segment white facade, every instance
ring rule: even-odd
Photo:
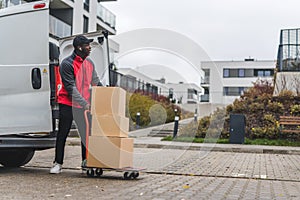
[[[93,32],[99,30],[106,30],[110,32],[112,34],[116,34],[115,25],[115,15],[108,10],[102,5],[97,1],[93,0],[77,0],[73,1],[69,0],[56,0],[68,4],[73,10],[73,22],[72,33],[73,35],[78,34],[80,34],[86,32]],[[87,25],[87,30],[84,30],[84,26],[85,20],[86,19],[88,20]],[[52,1],[55,2],[55,0]]]
[[[174,95],[174,98],[182,104],[196,104],[200,103],[201,97],[201,96],[204,92],[204,89],[197,85],[193,83],[167,83],[166,86],[170,89],[168,90],[172,90]]]
[[[156,86],[157,88],[158,94],[161,95],[167,96],[168,94],[169,89],[166,85],[154,80],[151,78],[133,69],[129,68],[121,68],[117,70],[117,72],[123,75],[132,77],[136,82],[139,82],[145,84],[143,85],[149,84],[152,86]],[[138,90],[138,89],[142,89],[138,84],[134,83],[130,87],[129,89]],[[117,84],[122,86],[122,78],[118,80],[120,82]],[[128,85],[123,85],[126,87],[128,87]],[[145,87],[144,89],[146,89]]]
[[[85,33],[105,30],[109,32],[109,34],[116,34],[115,26],[116,24],[116,16],[102,5],[101,5],[99,0],[48,0],[50,4],[50,8],[49,31],[51,35],[55,38],[67,37],[73,35]],[[37,1],[39,0],[1,0],[0,3],[3,7],[8,7],[28,2]],[[101,0],[101,2],[106,1],[115,1],[113,0]]]
[[[274,70],[276,65],[276,61],[270,61],[272,60],[264,61],[257,61],[253,59],[248,59],[248,61],[216,61],[202,62],[201,67],[205,72],[205,77],[202,82],[201,86],[205,88],[205,93],[202,97],[201,101],[211,103],[211,104],[226,105],[230,104],[237,98],[248,88],[253,86],[253,82],[257,81],[259,79],[273,81]]]
[[[128,83],[124,83],[123,80],[127,82],[126,78],[120,79],[118,85],[122,87],[127,87],[125,88],[136,90],[140,90],[142,89],[140,85],[138,83],[142,83],[141,85],[147,85],[147,84],[151,87],[157,87],[157,94],[169,97],[170,93],[170,91],[173,95],[172,100],[177,103],[184,104],[196,104],[200,103],[200,96],[203,92],[203,88],[192,83],[164,83],[154,80],[146,75],[134,70],[135,69],[127,68],[120,68],[117,72],[123,75],[129,76],[132,77],[133,82],[129,84]],[[143,89],[146,90],[146,88]]]

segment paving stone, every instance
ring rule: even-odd
[[[0,182],[1,194],[1,198],[6,199],[47,199],[52,198],[63,199],[70,191],[73,197],[76,192],[76,198],[81,199],[85,197],[89,199],[128,199],[215,199],[300,199],[300,155],[278,154],[262,154],[227,152],[211,152],[204,154],[198,151],[185,150],[155,149],[136,148],[134,156],[134,165],[147,168],[146,173],[141,173],[140,177],[136,180],[127,181],[122,179],[122,173],[114,172],[104,172],[103,178],[87,178],[85,174],[82,174],[78,168],[80,165],[80,146],[67,146],[65,156],[64,171],[61,175],[55,176],[49,174],[49,168],[51,167],[54,154],[54,149],[41,152],[37,152],[34,158],[25,168],[21,168],[19,172],[9,171],[2,173],[3,169],[0,168],[1,177]],[[21,187],[25,185],[24,191]],[[40,194],[41,189],[44,193]],[[165,174],[171,172],[174,174]]]

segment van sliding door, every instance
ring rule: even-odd
[[[0,135],[23,133],[48,132],[52,130],[50,99],[49,72],[49,51],[48,47],[49,35],[49,4],[45,1],[38,1],[27,3],[6,8],[0,10],[0,103]]]

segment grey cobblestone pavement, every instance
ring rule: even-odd
[[[188,151],[172,162],[173,153],[183,153],[178,150],[160,150],[164,152],[148,153],[151,155],[146,155],[147,150],[152,151],[148,149],[141,149],[145,154],[135,156],[140,157],[137,162],[140,165],[145,166],[145,163],[156,158],[161,166],[155,169],[155,167],[149,169],[149,171],[157,171],[172,174],[174,174],[208,176],[250,178],[258,179],[281,180],[289,180],[300,181],[300,155],[271,154],[261,154],[241,153],[219,152],[211,152],[205,155],[201,155],[201,153],[196,151]],[[169,151],[170,156],[163,158],[161,154],[166,154]],[[161,160],[169,164],[162,164]],[[151,163],[150,166],[159,165]]]
[[[251,179],[229,178],[165,175],[145,174],[140,178],[136,180],[122,180],[117,173],[108,173],[102,178],[87,178],[82,174],[74,170],[65,170],[61,175],[52,175],[48,174],[48,169],[40,169],[28,167],[22,168],[17,171],[4,171],[0,169],[1,173],[1,178],[0,187],[6,189],[1,191],[1,199],[153,199],[157,200],[168,199],[188,200],[189,199],[250,199],[299,199],[300,187],[299,182],[261,180]]]
[[[142,173],[137,180],[122,180],[122,173],[114,172],[104,172],[103,178],[89,178],[79,170],[80,150],[80,146],[67,146],[63,173],[59,175],[50,175],[49,171],[55,150],[49,150],[41,152],[37,152],[33,160],[25,167],[20,169],[22,173],[16,173],[9,171],[2,173],[3,169],[0,168],[1,179],[0,180],[0,188],[6,187],[6,190],[1,192],[1,198],[10,199],[80,199],[84,198],[91,199],[154,199],[158,200],[167,199],[178,199],[178,200],[199,199],[300,199],[300,155],[276,154],[262,154],[227,152],[214,152],[171,149],[141,148],[135,148],[134,161],[134,165],[147,168],[146,172]],[[20,191],[17,193],[13,193],[8,191]],[[30,187],[35,187],[33,192]],[[18,181],[17,185],[12,183]],[[25,186],[25,190],[21,189]]]

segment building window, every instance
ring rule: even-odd
[[[252,69],[245,69],[245,77],[254,77],[254,70]]]
[[[239,69],[230,69],[227,68],[223,69],[223,77],[226,78],[235,77],[239,77]]]
[[[241,77],[245,77],[245,69],[238,69],[238,76]]]
[[[272,69],[255,69],[254,72],[254,76],[259,77],[269,77],[274,75],[274,70]]]
[[[229,77],[238,77],[238,74],[239,70],[237,69],[230,69],[229,73]]]
[[[263,77],[264,75],[264,71],[262,70],[258,70],[257,73],[258,78],[259,77]]]
[[[173,95],[174,91],[173,88],[170,88],[169,91],[169,99],[173,99]]]
[[[88,13],[89,11],[89,2],[90,4],[89,0],[84,0],[84,11],[85,9]]]
[[[203,69],[203,70],[205,74],[204,79],[201,80],[201,83],[204,84],[209,84],[210,82],[210,69]]]
[[[197,90],[193,89],[188,89],[188,99],[195,99],[198,93]]]
[[[201,95],[201,102],[209,102],[209,88],[204,88],[204,95]]]
[[[264,75],[267,76],[271,76],[271,72],[272,71],[268,70],[266,71],[265,71]]]
[[[245,90],[245,88],[243,87],[239,87],[239,95],[243,95]]]
[[[150,83],[146,83],[146,93],[149,94],[150,94],[151,84]]]
[[[229,77],[229,71],[231,70],[227,69],[223,69],[223,77]]]
[[[84,16],[83,19],[83,33],[87,33],[88,31],[88,27],[89,21],[88,17]]]
[[[227,68],[223,69],[223,77],[225,78],[242,77],[269,77],[274,75],[274,70],[272,69],[230,69]]]
[[[223,90],[223,95],[226,96],[239,96],[245,93],[243,92],[248,88],[244,87],[224,87]]]

